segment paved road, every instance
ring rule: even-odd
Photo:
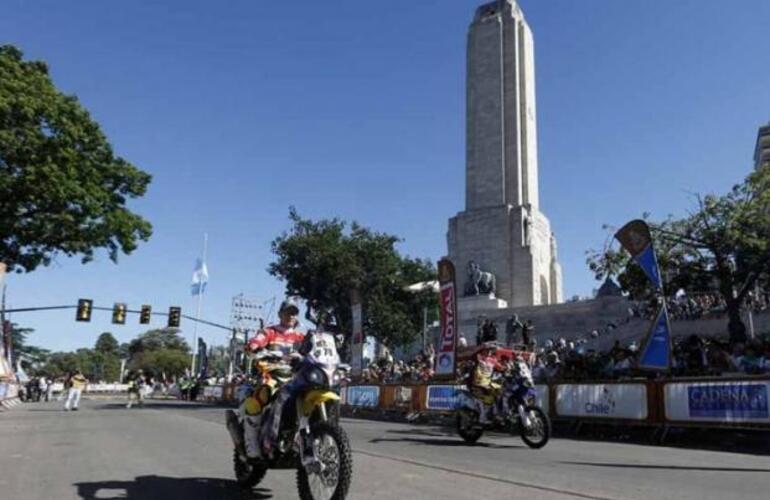
[[[479,446],[468,447],[439,428],[348,419],[343,422],[354,447],[354,478],[350,498],[371,500],[440,499],[648,499],[749,499],[770,498],[770,456],[555,439],[544,450],[529,450],[520,440],[502,436],[484,438]],[[232,483],[230,442],[223,425],[223,409],[176,402],[151,402],[147,407],[128,410],[115,401],[84,401],[79,412],[64,412],[54,403],[28,404],[0,414],[0,499],[9,500],[129,499],[134,500],[289,499],[298,497],[292,471],[271,471],[260,486],[246,495]]]

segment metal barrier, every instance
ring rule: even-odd
[[[714,378],[578,382],[563,382],[536,385],[538,405],[554,420],[665,427],[690,426],[770,429],[770,376],[744,376],[729,378]],[[385,411],[441,413],[452,412],[460,402],[457,391],[464,386],[449,383],[411,384],[351,385],[342,389],[341,399],[346,407],[378,409]]]

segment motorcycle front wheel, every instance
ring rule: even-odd
[[[484,430],[478,426],[478,420],[472,411],[465,409],[460,409],[457,413],[457,431],[467,444],[475,444],[482,435]]]
[[[297,482],[300,498],[304,500],[343,500],[347,497],[352,477],[352,460],[350,444],[347,435],[341,427],[327,423],[321,423],[313,428],[313,449],[320,463],[314,467],[299,465],[297,475]]]
[[[266,464],[260,464],[250,460],[242,461],[237,450],[235,450],[233,459],[234,463],[234,471],[238,485],[244,488],[251,488],[257,485],[266,475],[268,468]]]
[[[550,439],[551,431],[551,423],[549,418],[538,406],[529,406],[525,407],[525,411],[530,420],[530,427],[525,427],[519,418],[518,424],[520,437],[530,448],[537,449],[544,447]]]

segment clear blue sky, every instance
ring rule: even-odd
[[[104,255],[88,266],[61,257],[54,266],[7,280],[11,306],[74,303],[78,297],[92,297],[97,305],[151,303],[158,311],[177,304],[192,314],[194,302],[188,292],[193,263],[200,252],[202,233],[209,232],[210,285],[204,304],[205,318],[228,323],[231,297],[240,292],[265,299],[282,292],[282,285],[266,273],[272,239],[286,228],[289,204],[310,218],[340,216],[403,237],[402,252],[436,260],[446,252],[446,220],[464,207],[465,37],[477,0],[361,2],[151,1],[110,2],[83,0],[78,2],[5,0],[0,11],[0,43],[18,44],[27,58],[47,60],[57,87],[77,95],[101,125],[119,154],[154,176],[148,196],[132,205],[155,225],[152,240],[114,266]],[[770,2],[763,0],[720,1],[696,0],[520,0],[535,37],[538,110],[541,204],[558,237],[566,295],[588,295],[596,285],[584,264],[584,251],[604,243],[603,223],[619,225],[647,210],[660,217],[687,209],[691,192],[723,191],[749,172],[757,127],[770,119]],[[55,350],[91,346],[100,332],[108,330],[125,342],[143,330],[134,316],[125,327],[109,325],[109,313],[96,314],[92,324],[75,323],[69,311],[14,316],[13,320],[37,330],[29,341]],[[219,344],[224,339],[219,331],[203,328],[204,337]]]

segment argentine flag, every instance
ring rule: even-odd
[[[196,261],[192,279],[191,290],[193,296],[203,294],[205,290],[208,280],[208,272],[206,264],[199,257]]]

